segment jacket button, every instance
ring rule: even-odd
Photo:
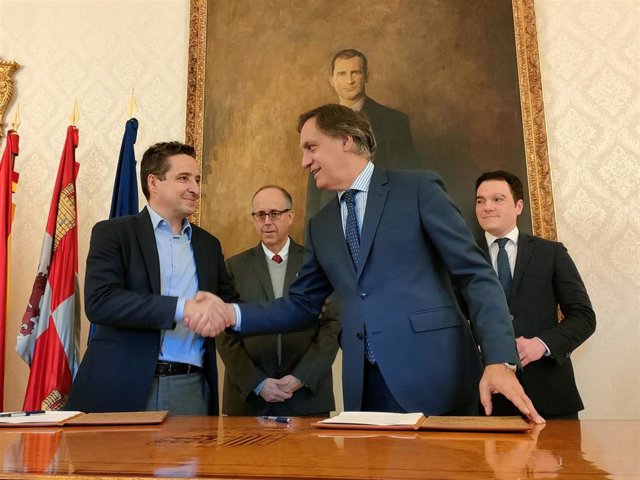
[[[510,315],[510,320],[513,321],[514,320],[514,316],[512,315]]]
[[[364,337],[363,333],[359,332],[356,335],[359,340],[362,340]]]
[[[365,299],[367,296],[368,295],[364,292],[361,292],[359,295],[360,299]]]

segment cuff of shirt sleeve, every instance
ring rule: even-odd
[[[241,311],[239,307],[239,305],[234,303],[232,305],[234,309],[236,316],[236,323],[234,327],[231,328],[235,331],[241,331]]]
[[[176,313],[175,311],[174,321],[177,322],[182,322],[184,318],[184,309],[186,302],[186,298],[182,297],[179,297],[178,300],[176,307]]]
[[[262,389],[266,381],[266,379],[264,380],[258,384],[258,386],[254,389],[254,393],[258,396],[259,396]]]
[[[551,355],[550,349],[549,348],[544,341],[543,341],[538,337],[533,337],[537,340],[542,343],[542,344],[545,348],[545,352],[543,356],[547,357]]]

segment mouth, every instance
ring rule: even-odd
[[[320,168],[318,168],[311,170],[310,173],[315,179],[316,174],[320,171]]]

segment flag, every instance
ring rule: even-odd
[[[138,123],[137,119],[132,118],[126,122],[119,156],[115,179],[109,218],[113,218],[128,215],[134,215],[139,212],[138,193],[138,189],[136,171],[136,162],[134,148],[137,137]],[[95,329],[95,325],[90,323],[90,329],[88,337],[89,340],[93,337]]]
[[[9,273],[10,239],[11,227],[15,209],[12,199],[12,195],[16,190],[18,179],[18,175],[14,170],[15,157],[19,154],[19,135],[13,130],[8,130],[5,148],[0,165],[0,254],[0,411],[3,411],[4,389],[5,354],[5,343],[6,321],[8,305]]]
[[[138,123],[137,119],[133,118],[126,122],[124,135],[121,146],[116,174],[109,218],[118,217],[128,215],[133,215],[139,213],[138,196],[138,192],[134,146],[137,137]]]
[[[30,372],[23,410],[58,410],[63,408],[71,389],[72,381],[77,369],[77,361],[80,309],[77,278],[78,260],[76,179],[79,166],[75,160],[75,149],[78,144],[78,130],[73,126],[69,126],[53,193],[37,274],[18,337],[16,349],[20,355],[30,366]]]

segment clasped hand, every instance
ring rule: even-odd
[[[217,296],[209,292],[203,291],[199,291],[194,299],[185,302],[183,323],[187,328],[204,337],[214,337],[223,331],[228,327],[234,326],[236,322],[233,306],[224,302]]]
[[[287,375],[279,379],[271,378],[266,379],[260,391],[260,396],[262,396],[265,401],[272,403],[283,402],[291,398],[294,392],[301,388],[303,385],[299,379],[292,375]]]

